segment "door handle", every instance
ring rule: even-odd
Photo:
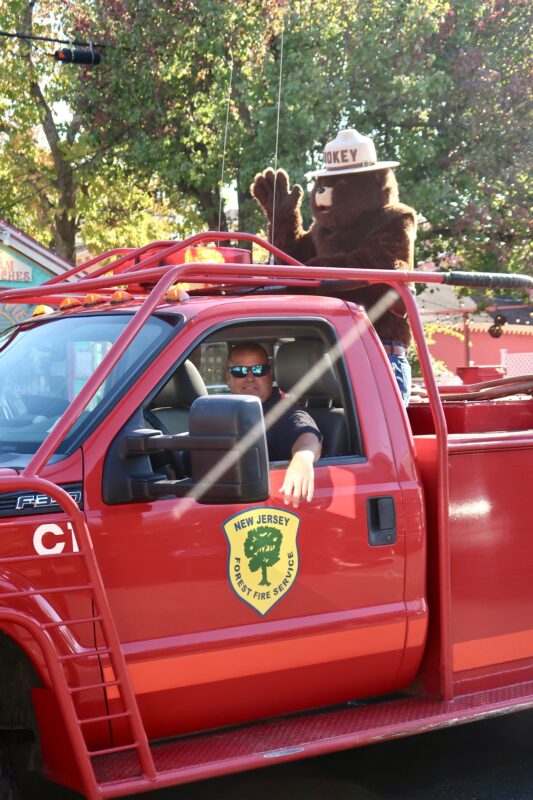
[[[385,497],[369,497],[366,502],[367,508],[368,540],[371,546],[391,545],[397,542],[397,536],[394,501],[393,497],[387,496]]]

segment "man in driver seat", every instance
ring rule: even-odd
[[[278,389],[273,387],[272,372],[267,354],[261,346],[253,342],[245,342],[232,348],[229,354],[226,370],[226,379],[231,393],[252,395],[258,397],[262,403],[266,426],[266,438],[270,461],[290,460],[281,490],[285,497],[285,503],[298,507],[301,499],[312,500],[314,490],[314,463],[320,458],[322,446],[322,436],[315,422],[307,412],[292,403],[285,409],[277,405],[284,401]]]

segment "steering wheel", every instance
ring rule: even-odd
[[[0,419],[8,421],[14,419],[15,415],[14,411],[5,394],[0,394]]]

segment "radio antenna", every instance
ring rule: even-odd
[[[219,206],[218,229],[219,231],[221,229],[222,209],[223,204],[222,191],[224,183],[225,159],[226,155],[227,139],[229,120],[230,101],[231,101],[233,77],[233,70],[234,66],[233,57],[231,57],[230,71],[228,92],[225,125],[224,133],[223,150],[221,177],[219,189]]]
[[[274,183],[273,206],[271,232],[271,243],[274,245],[276,201],[277,164],[278,156],[280,118],[281,96],[284,47],[284,23],[283,21],[281,31],[280,58],[278,89],[277,110],[276,133],[275,143],[274,164]],[[275,263],[273,253],[270,258],[270,263]]]

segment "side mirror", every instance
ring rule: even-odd
[[[150,500],[164,496],[188,496],[201,503],[248,503],[264,501],[270,495],[268,463],[265,430],[261,404],[258,398],[249,396],[215,395],[196,399],[190,410],[188,434],[166,435],[156,430],[140,428],[138,417],[133,418],[110,448],[104,468],[103,485],[104,502],[111,504]],[[149,455],[167,451],[184,451],[190,453],[190,478],[172,480],[153,471]]]

